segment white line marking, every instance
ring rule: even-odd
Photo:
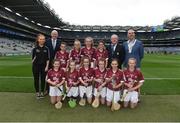
[[[25,77],[19,76],[0,76],[0,78],[7,79],[15,79],[13,78],[22,79],[30,79],[34,77],[23,76]]]
[[[23,76],[25,77],[19,76],[0,76],[0,80],[1,78],[4,79],[15,79],[13,78],[18,79],[31,79],[34,77],[28,76]],[[180,80],[180,78],[145,78],[145,80]]]

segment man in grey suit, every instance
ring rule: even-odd
[[[136,39],[135,38],[135,31],[133,29],[129,29],[127,35],[128,39],[129,40],[123,43],[123,47],[125,52],[125,56],[124,65],[123,63],[124,68],[127,68],[128,63],[128,59],[131,58],[135,58],[136,60],[136,65],[137,69],[139,69],[140,71],[141,61],[143,59],[144,55],[144,50],[142,42]]]

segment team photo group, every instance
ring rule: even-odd
[[[113,34],[110,39],[110,43],[108,44],[102,40],[98,41],[96,47],[94,46],[93,37],[86,37],[84,40],[83,46],[81,46],[81,42],[77,39],[75,39],[72,49],[67,50],[67,46],[66,42],[58,41],[58,33],[55,29],[51,33],[51,38],[47,40],[43,34],[38,34],[35,47],[32,51],[32,69],[34,80],[34,85],[36,93],[36,98],[41,99],[48,95],[50,96],[50,103],[55,106],[55,108],[63,110],[63,104],[68,103],[69,107],[74,108],[78,103],[80,106],[84,106],[87,104],[92,105],[93,108],[97,108],[101,105],[107,105],[112,111],[121,109],[121,107],[128,108],[126,107],[135,108],[140,100],[140,89],[144,82],[144,78],[141,72],[141,61],[144,55],[144,50],[142,42],[135,38],[135,32],[133,29],[129,29],[127,33],[127,41],[122,43],[118,42],[118,35]]]

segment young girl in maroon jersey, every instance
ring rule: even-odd
[[[96,67],[98,65],[98,61],[100,58],[104,58],[105,60],[105,67],[107,67],[108,57],[108,52],[105,47],[104,41],[102,40],[100,40],[98,44],[98,46],[96,50],[95,55],[96,63],[95,61],[96,66],[95,64]]]
[[[84,43],[85,43],[85,47],[83,48],[82,48],[81,52],[81,56],[84,57],[84,56],[89,58],[90,60],[91,69],[92,68],[94,68],[95,54],[95,48],[93,46],[93,38],[91,37],[86,37]]]
[[[64,42],[62,42],[60,46],[60,50],[56,53],[55,58],[56,59],[60,61],[61,67],[62,69],[66,71],[69,58],[69,54],[66,50],[66,43]]]
[[[53,64],[53,68],[49,70],[46,77],[46,81],[50,84],[50,89],[49,93],[50,99],[51,104],[55,104],[60,101],[61,101],[63,89],[63,85],[65,81],[65,75],[64,71],[60,69],[60,64],[59,60],[54,60]],[[61,90],[61,91],[58,89],[59,87]]]
[[[101,104],[105,104],[106,88],[106,84],[105,80],[106,72],[107,72],[105,66],[106,62],[105,59],[101,58],[98,60],[98,68],[96,69],[95,70],[94,80],[95,84],[94,93],[95,98],[99,98],[99,96],[101,100]]]
[[[83,66],[84,67],[80,68],[79,73],[79,78],[80,84],[79,88],[80,92],[80,98],[81,98],[79,103],[82,107],[83,106],[86,104],[86,100],[84,98],[85,95],[87,98],[88,103],[91,104],[92,100],[92,84],[94,75],[94,71],[93,68],[90,68],[90,61],[88,57],[84,57],[82,61],[83,61]]]
[[[124,70],[125,81],[124,86],[125,84],[124,95],[123,93],[124,97],[124,100],[123,98],[124,103],[124,107],[128,107],[128,106],[130,102],[130,108],[135,108],[137,106],[138,100],[138,88],[139,90],[141,86],[142,86],[144,82],[144,78],[142,74],[139,70],[136,69],[136,59],[134,58],[130,58],[128,61],[128,66],[127,70]]]
[[[81,42],[80,41],[76,39],[74,42],[74,47],[70,52],[70,56],[69,54],[70,60],[71,60],[75,61],[76,65],[76,69],[78,70],[80,66],[81,60]]]
[[[118,104],[118,101],[120,101],[120,90],[122,85],[124,81],[123,80],[123,72],[119,69],[118,68],[118,61],[117,59],[113,59],[111,63],[111,68],[108,70],[105,78],[106,78],[107,86],[107,91],[106,96],[107,106],[110,106],[112,102],[113,100],[113,102]]]
[[[79,94],[78,91],[79,93],[78,89],[79,79],[78,81],[79,76],[78,75],[78,71],[76,69],[76,65],[75,61],[70,60],[69,66],[68,67],[68,71],[66,73],[66,89],[68,93],[67,92],[67,97],[69,97],[71,99],[77,100],[76,99]]]

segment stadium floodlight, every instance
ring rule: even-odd
[[[23,17],[27,20],[30,20],[26,17]]]
[[[71,31],[71,29],[62,29],[65,31]]]
[[[119,32],[126,32],[126,30],[119,30]]]
[[[34,23],[36,22],[32,21],[30,22]]]
[[[11,12],[13,11],[7,7],[4,7],[5,9]]]
[[[180,30],[180,28],[174,28],[171,30]]]
[[[60,28],[56,27],[52,28],[56,30],[62,30]]]
[[[108,32],[108,30],[100,30],[103,32]]]
[[[43,26],[46,28],[50,28],[52,27],[45,25],[47,26]]]
[[[14,13],[17,15],[22,17],[22,15],[18,13]]]
[[[42,26],[42,24],[38,23],[37,24],[37,25]]]
[[[114,29],[110,29],[110,32],[117,32],[119,30]]]
[[[137,32],[147,32],[144,30],[137,30]]]

